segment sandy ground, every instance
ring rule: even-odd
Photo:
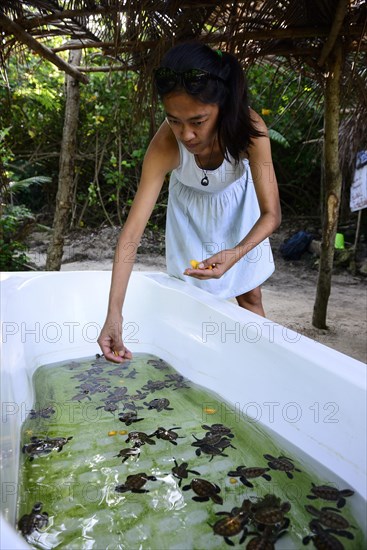
[[[311,322],[316,290],[318,272],[316,255],[306,252],[299,261],[285,261],[279,253],[279,247],[285,236],[284,230],[275,234],[271,239],[275,262],[275,271],[271,278],[263,285],[263,301],[267,317],[274,322],[294,330],[338,351],[366,363],[367,359],[367,278],[362,276],[353,276],[345,269],[337,269],[333,275],[331,295],[328,303],[327,330],[320,330],[313,327]],[[119,230],[115,228],[104,228],[98,231],[78,233],[69,236],[66,243],[61,270],[69,271],[92,270],[111,270],[113,253]],[[166,272],[164,253],[164,245],[162,237],[148,231],[142,241],[134,268],[138,271],[157,271]],[[45,264],[48,237],[43,234],[35,233],[29,240],[29,256],[36,267],[42,270]]]

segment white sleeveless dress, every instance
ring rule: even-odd
[[[203,260],[224,249],[231,249],[245,237],[259,218],[260,210],[247,158],[237,164],[224,160],[220,168],[206,171],[209,181],[208,187],[202,186],[203,170],[197,166],[195,157],[178,141],[180,153],[180,166],[171,172],[166,223],[166,261],[168,274],[225,299],[233,298],[253,289],[262,284],[274,271],[273,255],[267,238],[242,258],[219,279],[201,280],[183,275],[184,270],[190,266],[190,259]]]

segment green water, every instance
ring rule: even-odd
[[[159,360],[155,356],[135,353],[134,359],[120,366],[105,362],[103,358],[89,358],[39,367],[34,376],[36,418],[27,418],[23,425],[21,437],[22,446],[30,443],[31,437],[72,437],[59,453],[55,450],[44,456],[36,456],[32,461],[25,453],[21,454],[18,517],[30,513],[35,502],[41,501],[49,517],[48,527],[27,537],[29,544],[36,548],[97,549],[133,549],[176,550],[228,548],[222,536],[214,534],[211,526],[222,517],[215,514],[240,506],[245,498],[255,501],[270,493],[291,504],[288,533],[276,542],[275,549],[303,548],[302,538],[311,533],[308,525],[313,516],[303,508],[308,503],[319,509],[324,506],[335,506],[335,502],[306,499],[313,484],[327,484],[331,479],[320,479],[308,464],[299,457],[293,456],[256,423],[239,416],[234,409],[218,395],[186,380],[182,387],[175,388],[177,372],[166,363],[150,364],[150,360]],[[283,471],[270,470],[271,481],[260,477],[251,480],[254,488],[248,488],[236,478],[231,478],[227,473],[240,465],[268,467],[263,454],[291,456],[297,469],[290,480]],[[233,446],[223,450],[224,456],[196,455],[193,435],[202,439],[206,431],[202,426],[220,423],[231,429]],[[139,431],[151,434],[161,426],[167,429],[179,426],[177,444],[152,436],[155,445],[142,445],[139,457],[130,457],[124,462],[117,456],[120,450],[133,447],[126,441],[128,432]],[[193,501],[193,489],[183,490],[194,477],[208,480],[219,485],[223,504]],[[351,513],[352,495],[340,512],[355,527],[348,530],[355,536],[353,541],[334,534],[346,549],[365,548],[365,540]],[[144,486],[146,493],[116,492],[115,487],[126,482],[126,476],[143,472],[155,476],[156,480],[148,480]],[[127,426],[119,420],[118,413],[130,411],[123,404],[135,402],[140,421]],[[171,473],[175,458],[179,464],[185,460],[189,469],[199,472],[200,476],[190,473],[182,482]],[[171,410],[149,410],[145,403],[162,398],[169,399]],[[144,399],[137,399],[149,380],[165,382],[165,388],[148,392]],[[117,411],[109,412],[102,408],[111,394],[115,395]],[[38,413],[48,407],[52,409],[45,418]],[[230,538],[239,548],[240,534]],[[246,546],[253,536],[247,537],[242,547]]]

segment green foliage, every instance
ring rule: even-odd
[[[33,176],[28,178],[20,180],[18,179],[14,179],[10,181],[10,193],[17,193],[24,190],[28,189],[30,185],[37,184],[50,183],[51,178],[44,176]]]
[[[288,140],[279,132],[272,128],[269,129],[269,134],[270,140],[271,140],[286,148],[290,148],[290,144]]]
[[[0,129],[0,157],[2,161],[3,165],[5,165],[12,160],[13,160],[13,156],[7,144],[7,138],[9,135],[11,131],[11,127]]]
[[[128,204],[135,194],[140,175],[141,166],[149,138],[148,117],[144,117],[144,105],[141,110],[141,119],[137,121],[132,115],[133,105],[136,100],[137,75],[131,72],[123,73],[115,72],[109,75],[98,73],[91,74],[89,84],[81,89],[81,97],[79,146],[82,151],[94,151],[93,162],[84,162],[79,165],[79,178],[76,211],[81,213],[77,219],[77,225],[93,224],[95,219],[99,225],[103,214],[116,223],[123,223],[128,211]],[[84,186],[81,181],[89,181],[88,185]],[[82,208],[86,203],[89,208]]]
[[[322,148],[320,144],[321,132],[323,124],[322,95],[320,88],[316,86],[315,82],[300,74],[292,72],[288,69],[283,69],[281,65],[272,63],[263,63],[253,66],[248,72],[249,87],[251,94],[251,106],[262,116],[268,127],[272,145],[273,158],[279,186],[283,211],[286,213],[311,215],[318,210],[320,195],[321,167],[321,156]]]
[[[76,164],[76,172],[72,222],[74,226],[99,226],[107,219],[110,223],[121,224],[125,220],[139,181],[142,162],[151,134],[151,123],[159,124],[163,117],[160,104],[156,105],[153,122],[149,113],[151,107],[149,98],[143,103],[138,93],[139,78],[133,71],[89,74],[89,84],[80,86],[81,93]],[[43,223],[52,225],[59,170],[59,155],[63,131],[65,96],[64,75],[52,66],[32,54],[24,54],[21,60],[14,57],[10,58],[8,69],[9,88],[0,81],[0,151],[9,179],[17,184],[12,190],[22,187],[16,196],[17,200],[36,213]],[[268,63],[254,66],[248,72],[252,107],[262,115],[270,130],[274,160],[284,210],[300,213],[313,213],[319,202],[321,148],[318,142],[322,125],[322,113],[313,82],[302,76]],[[165,186],[159,201],[153,211],[150,227],[164,227],[167,192]],[[90,56],[96,65],[98,52],[91,50],[83,62],[88,65]],[[37,186],[26,184],[38,180]],[[139,117],[131,116],[138,111]]]
[[[39,212],[43,209],[48,213],[53,210],[55,196],[50,181],[57,182],[58,158],[62,128],[64,97],[63,85],[64,77],[55,67],[29,52],[24,52],[20,60],[14,55],[8,60],[7,71],[9,87],[0,78],[0,151],[9,181],[17,184],[10,190],[13,194],[17,188],[17,200],[32,210]],[[38,180],[37,188],[31,184]],[[8,153],[4,157],[2,149]]]
[[[137,105],[137,75],[132,72],[110,74],[102,73],[91,73],[89,85],[81,85],[81,95],[76,166],[76,187],[74,195],[73,225],[101,225],[107,216],[115,223],[121,223],[127,212],[127,204],[134,196],[139,179],[142,160],[149,138],[149,118],[144,116],[145,105],[139,106],[141,121],[132,118],[133,104]],[[0,149],[5,139],[8,153],[7,168],[11,180],[24,181],[46,175],[49,179],[40,180],[37,187],[24,187],[19,196],[20,202],[41,215],[42,222],[52,225],[58,178],[60,149],[64,120],[63,114],[65,102],[64,75],[52,66],[32,54],[26,54],[20,59],[11,56],[8,68],[9,89],[0,81],[0,130]],[[96,51],[90,51],[85,61],[87,65],[89,56],[96,56]]]
[[[29,261],[25,252],[27,248],[20,237],[22,230],[27,223],[35,221],[33,215],[25,206],[18,206],[8,205],[3,210],[0,222],[0,271],[21,271],[25,269],[25,264]]]

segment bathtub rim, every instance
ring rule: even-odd
[[[183,283],[163,273],[157,272],[133,272],[133,277],[147,278],[164,288],[169,287],[182,294],[190,296],[196,300],[201,301],[204,299],[206,304],[218,312],[228,316],[232,319],[243,321],[244,317],[244,312],[239,309],[238,306],[225,300],[219,299],[204,291]],[[318,343],[308,337],[302,336],[305,345],[297,351],[307,357],[310,353],[306,346],[311,346],[315,349],[317,348],[323,350],[323,359],[327,356],[334,359],[337,359],[340,367],[339,375],[344,376],[350,380],[350,376],[346,375],[342,368],[343,359],[346,357],[349,363],[353,363],[353,383],[359,386],[362,384],[366,388],[366,365],[359,361],[333,349]],[[31,283],[29,281],[39,278],[60,276],[63,278],[70,278],[76,274],[81,277],[88,277],[88,273],[102,275],[107,280],[110,276],[110,272],[101,271],[81,272],[63,272],[59,273],[51,272],[37,272],[33,273],[25,272],[16,272],[4,274],[0,274],[0,280],[2,284],[11,279],[18,278],[20,282],[19,288]],[[9,534],[15,534],[19,544],[22,542],[22,546],[14,546],[14,548],[25,548],[26,542],[12,528],[5,520],[5,533],[8,527]],[[320,362],[317,355],[317,362],[324,369],[334,373],[335,371],[335,363],[326,365]],[[283,341],[283,347],[291,349],[291,344]],[[254,314],[250,314],[249,318],[253,319]],[[296,332],[289,330],[290,333],[297,334]]]

